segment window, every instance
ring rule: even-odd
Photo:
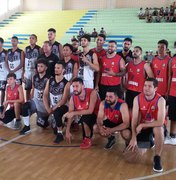
[[[11,10],[17,7],[21,4],[21,0],[9,0],[8,3],[8,9]]]

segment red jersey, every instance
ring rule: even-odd
[[[127,85],[127,89],[130,90],[137,92],[142,92],[145,80],[145,72],[144,68],[145,62],[143,61],[138,64],[134,64],[134,60],[133,60],[131,61],[130,61],[127,67],[128,79]]]
[[[141,123],[149,123],[153,121],[158,119],[158,101],[161,97],[162,96],[157,93],[156,93],[153,99],[149,100],[147,100],[144,94],[145,93],[140,93],[138,96],[138,101],[139,109],[141,116],[140,124]]]
[[[19,93],[18,89],[19,85],[17,83],[13,89],[11,89],[11,88],[8,84],[6,92],[7,99],[6,97],[7,102],[9,100],[15,100],[19,99]],[[13,107],[14,105],[14,103],[9,103],[10,107]]]
[[[176,94],[176,57],[173,57],[173,58],[171,62],[171,71],[172,69],[171,83],[169,95],[172,96],[174,96],[175,98]]]
[[[168,87],[168,66],[170,58],[170,57],[166,55],[164,59],[159,59],[158,56],[153,59],[152,64],[151,62],[153,72],[155,77],[158,81],[158,88],[157,92],[162,95],[165,95],[167,91]]]
[[[120,84],[121,84],[121,77],[117,76],[111,76],[106,73],[106,70],[110,70],[116,73],[119,73],[120,71],[120,64],[121,56],[120,56],[116,54],[115,57],[111,58],[107,58],[107,56],[103,56],[102,59],[102,74],[100,84],[108,86],[116,86]]]
[[[90,104],[90,98],[91,92],[94,90],[87,88],[85,88],[85,98],[84,100],[80,100],[79,96],[75,95],[72,96],[73,98],[74,107],[76,111],[79,111],[88,109]],[[94,112],[97,116],[99,108],[100,100],[97,94],[97,100],[94,110]]]
[[[120,99],[119,98],[114,108],[113,110],[110,105],[105,101],[104,105],[104,109],[105,115],[109,121],[113,122],[114,123],[119,124],[123,122],[122,117],[120,110],[121,105],[125,102],[124,101]]]
[[[71,60],[72,59],[77,62],[79,61],[79,55],[77,54],[72,54],[71,56]]]
[[[103,56],[107,55],[106,54],[106,50],[104,49],[100,50],[102,51],[97,51],[97,49],[96,48],[92,48],[94,49],[90,49],[95,53],[96,53],[97,57],[98,57],[98,61],[100,66],[102,65],[101,61]]]

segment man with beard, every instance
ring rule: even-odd
[[[108,49],[106,55],[102,57],[102,66],[101,73],[102,73],[100,82],[99,91],[101,99],[102,100],[104,100],[106,95],[107,90],[110,86],[111,87],[115,88],[119,98],[121,98],[123,97],[123,93],[121,89],[121,76],[122,78],[125,74],[125,63],[123,59],[116,53],[117,48],[117,44],[116,41],[109,41],[108,45]]]
[[[161,156],[164,140],[164,130],[163,126],[165,117],[165,107],[166,103],[164,98],[160,95],[157,92],[157,88],[158,82],[156,79],[152,78],[148,78],[147,80],[146,78],[144,85],[143,92],[134,98],[133,106],[132,119],[132,138],[127,149],[130,150],[134,151],[136,146],[140,148],[145,148],[145,149],[153,146],[153,136],[154,138],[155,150],[155,154],[153,162],[153,170],[156,172],[162,172],[163,170],[161,162]]]
[[[98,61],[97,56],[93,51],[89,50],[89,45],[91,40],[89,35],[86,34],[81,37],[81,46],[83,47],[83,51],[80,55],[79,61],[80,65],[79,68],[78,77],[82,78],[84,83],[85,88],[89,88],[93,89],[94,87],[94,72],[98,72],[99,70],[99,65]]]
[[[142,48],[138,46],[135,46],[133,52],[133,60],[129,62],[126,69],[127,69],[126,80],[126,90],[127,88],[126,95],[126,101],[128,105],[128,107],[131,111],[133,104],[133,99],[139,94],[143,91],[143,88],[146,77],[154,77],[152,70],[149,63],[146,63],[146,62],[142,60]]]
[[[73,48],[73,52],[71,56],[71,57],[74,61],[79,62],[79,55],[81,51],[77,48],[79,48],[79,41],[75,38],[74,38],[71,40]]]
[[[125,60],[125,64],[126,64],[132,60],[133,56],[132,55],[132,51],[130,49],[132,45],[132,39],[130,38],[125,38],[123,44],[123,50],[117,53],[119,55]]]
[[[48,39],[49,41],[52,45],[52,53],[53,53],[57,56],[59,56],[57,57],[61,60],[63,60],[63,49],[62,44],[58,42],[55,40],[56,36],[56,30],[54,28],[50,28],[49,30],[48,28]]]
[[[30,128],[30,116],[35,113],[37,113],[37,125],[43,128],[45,128],[49,125],[48,122],[48,116],[49,116],[45,108],[43,101],[43,92],[45,88],[47,82],[49,78],[46,73],[47,67],[47,63],[44,59],[41,59],[37,60],[37,73],[33,78],[33,85],[31,94],[32,98],[31,100],[26,102],[22,107],[22,113],[21,113],[24,124],[24,126],[22,130],[20,132],[21,135],[29,133],[31,131]]]
[[[52,52],[52,45],[49,41],[45,41],[43,44],[43,52],[45,52],[41,55],[40,55],[38,59],[45,59],[48,64],[47,74],[50,76],[53,76],[53,78],[55,74],[54,73],[55,65],[59,60],[59,58],[53,53]]]
[[[99,87],[99,83],[101,75],[102,61],[102,57],[106,55],[106,51],[107,50],[103,49],[103,44],[105,43],[106,37],[104,34],[99,34],[96,41],[97,46],[91,50],[95,53],[96,53],[98,60],[100,68],[100,71],[96,73],[95,74],[95,89],[97,89],[98,91]]]
[[[114,133],[116,132],[120,132],[121,135],[124,140],[125,140],[127,146],[130,140],[131,134],[130,130],[128,129],[130,125],[129,114],[128,107],[126,103],[122,100],[118,98],[116,90],[117,89],[109,88],[106,93],[106,97],[105,100],[101,102],[98,114],[97,121],[98,128],[100,135],[105,136],[103,137],[108,137],[108,143],[104,146],[106,147],[103,148],[107,150],[112,148],[115,143],[115,138]]]
[[[78,66],[77,62],[74,61],[71,57],[73,50],[73,46],[70,44],[66,43],[63,47],[63,53],[65,65],[65,71],[64,76],[66,79],[67,80],[71,82],[77,75],[78,71]]]
[[[66,103],[68,99],[70,90],[70,83],[65,79],[63,73],[64,75],[65,70],[64,63],[62,62],[57,62],[55,65],[55,76],[50,78],[47,83],[44,92],[43,99],[46,110],[50,116],[50,114],[53,114],[54,115],[55,123],[56,123],[56,127],[54,127],[54,131],[56,134],[56,139],[53,141],[56,143],[61,143],[59,142],[63,141],[63,134],[62,130],[63,126],[62,121],[62,117],[68,110]]]
[[[89,89],[84,87],[83,82],[84,81],[80,78],[76,78],[72,81],[73,91],[73,95],[70,100],[69,105],[69,111],[63,116],[68,119],[67,120],[66,135],[66,139],[70,144],[71,142],[71,138],[72,136],[70,132],[70,128],[71,124],[74,119],[75,116],[81,116],[80,121],[81,125],[82,123],[83,135],[83,140],[79,147],[82,149],[86,149],[91,147],[92,145],[92,141],[91,139],[93,135],[93,126],[96,122],[96,119],[99,105],[99,101],[96,90]]]

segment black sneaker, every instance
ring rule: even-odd
[[[163,170],[161,163],[161,161],[160,156],[156,155],[154,157],[154,161],[153,170],[156,172],[162,172]]]
[[[31,126],[24,126],[22,130],[21,130],[19,134],[22,135],[23,135],[27,134],[31,132],[30,127]]]
[[[63,135],[62,133],[57,133],[56,139],[54,141],[54,143],[60,144],[59,143],[64,140]]]
[[[111,149],[115,143],[115,138],[116,137],[112,136],[108,138],[108,142],[105,146],[104,149],[107,150]]]

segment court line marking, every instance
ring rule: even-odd
[[[128,179],[129,180],[142,180],[151,179],[152,178],[161,176],[170,174],[171,173],[176,172],[176,168],[173,168],[173,169],[165,171],[165,172],[151,175],[141,177]]]
[[[16,137],[9,140],[5,142],[0,144],[0,148],[9,144],[16,140],[21,139],[21,138],[27,136],[25,135],[29,135],[27,134],[23,135],[19,135]],[[37,130],[37,128],[35,128],[30,131],[33,132]]]

